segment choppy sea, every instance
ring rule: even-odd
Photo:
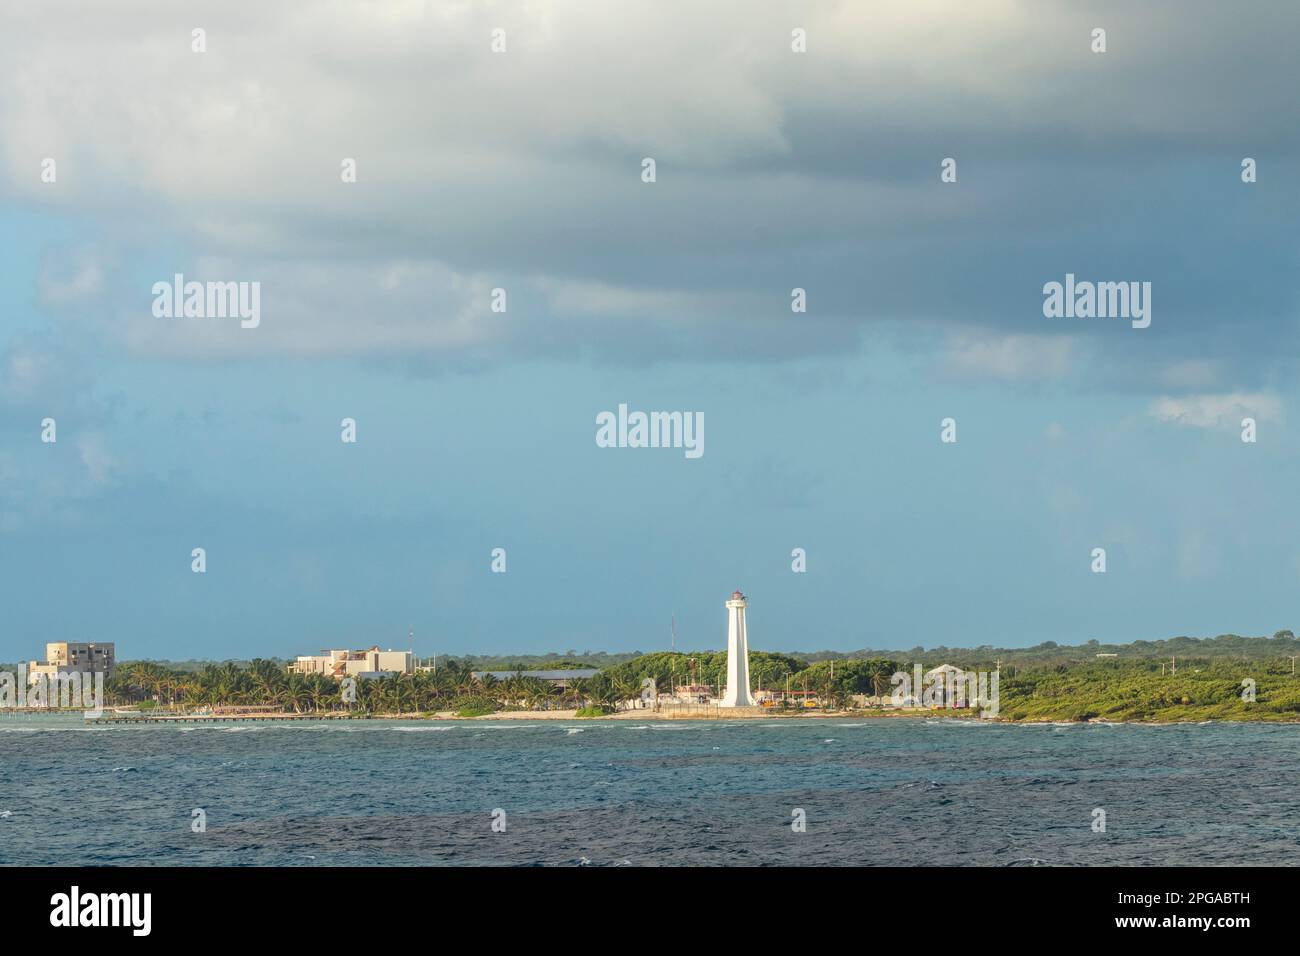
[[[674,721],[364,721],[87,727],[80,717],[0,715],[0,865],[298,865],[303,866],[471,864],[606,865],[1069,865],[1290,864],[1300,861],[1300,726],[1228,723],[1196,725],[1013,725],[937,719]]]

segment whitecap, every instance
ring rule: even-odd
[[[454,727],[446,726],[421,726],[405,727],[399,726],[388,728],[399,732],[424,732],[447,731],[455,729]]]
[[[499,725],[485,724],[479,725],[483,729],[517,729],[534,728],[540,726],[536,724],[517,723],[513,724],[503,724]]]

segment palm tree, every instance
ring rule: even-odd
[[[625,674],[620,673],[611,679],[611,688],[616,706],[620,708],[624,707],[629,700],[639,695],[640,685],[636,680]]]
[[[285,676],[277,665],[270,661],[255,658],[250,664],[248,676],[252,684],[252,689],[260,703],[273,703],[284,683]]]
[[[201,683],[197,680],[188,680],[182,684],[180,693],[182,701],[187,709],[191,709],[202,703],[204,693],[204,689]]]
[[[873,689],[877,698],[883,697],[884,688],[890,684],[891,680],[891,676],[882,668],[873,673],[871,678]]]
[[[584,678],[574,678],[568,682],[568,686],[565,692],[565,696],[571,698],[575,709],[580,708],[584,705],[588,689],[589,680]]]
[[[330,690],[323,675],[313,674],[307,680],[307,698],[313,711],[318,711],[322,709],[322,705],[329,695]]]

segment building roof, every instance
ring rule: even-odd
[[[512,670],[478,671],[473,672],[476,677],[489,675],[499,680],[509,679],[517,675],[544,680],[560,680],[583,679],[592,677],[599,673],[599,669],[593,668],[586,669],[538,670],[510,671]]]

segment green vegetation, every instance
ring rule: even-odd
[[[453,659],[441,664],[437,672],[423,672],[356,681],[356,701],[344,701],[340,682],[328,676],[289,673],[281,662],[256,659],[244,667],[234,663],[208,664],[196,671],[173,670],[152,662],[123,663],[105,687],[105,703],[110,706],[154,703],[168,709],[188,711],[209,705],[277,705],[287,712],[415,715],[446,711],[470,717],[510,709],[571,709],[588,702],[580,687],[560,688],[547,682],[517,675],[500,681],[487,674],[477,677],[469,669]]]
[[[1166,660],[1185,657],[1269,660],[1300,653],[1300,642],[1291,630],[1279,630],[1271,637],[1247,637],[1230,634],[1209,638],[1178,637],[1156,641],[1138,641],[1128,644],[1104,644],[1094,640],[1078,645],[1061,645],[1049,640],[1028,648],[1000,648],[987,645],[973,648],[937,646],[929,649],[917,646],[907,650],[867,649],[845,653],[828,651],[800,654],[806,661],[882,658],[920,663],[925,670],[946,663],[962,668],[981,669],[995,660],[1018,667],[1045,666],[1082,663],[1095,660],[1098,653],[1116,654],[1119,660]]]
[[[1300,721],[1300,677],[1293,676],[1291,655],[1300,655],[1300,643],[1290,631],[1279,631],[1272,639],[1227,635],[1205,640],[1186,638],[1121,645],[1058,646],[1051,641],[1028,649],[965,648],[863,653],[856,657],[833,654],[810,655],[812,661],[786,654],[752,652],[749,660],[754,689],[809,691],[823,706],[850,707],[855,696],[887,697],[894,691],[890,676],[919,664],[924,671],[945,662],[969,670],[994,671],[1000,660],[1000,720],[1192,721],[1213,720]],[[281,662],[266,660],[173,668],[142,661],[123,664],[106,688],[106,704],[189,710],[206,705],[273,704],[291,712],[414,715],[437,713],[477,716],[505,710],[577,710],[583,717],[610,713],[640,696],[644,679],[653,678],[660,693],[695,682],[717,690],[725,681],[725,651],[635,655],[549,655],[543,658],[509,658],[518,665],[515,674],[503,680],[473,674],[484,659],[440,659],[437,671],[357,681],[355,702],[342,701],[340,684],[331,678],[288,673]],[[605,657],[605,667],[593,678],[573,680],[565,687],[521,675],[523,667],[589,664],[595,656]],[[1255,701],[1243,700],[1244,681],[1253,681]]]
[[[1209,658],[1179,658],[1175,674],[1166,660],[1163,676],[1160,661],[1106,661],[1023,670],[1009,679],[1004,672],[1000,685],[1000,718],[1011,720],[1205,721],[1211,720],[1300,721],[1300,677],[1292,676],[1290,660],[1228,660]],[[1250,703],[1243,699],[1244,681],[1254,681],[1255,701]]]

